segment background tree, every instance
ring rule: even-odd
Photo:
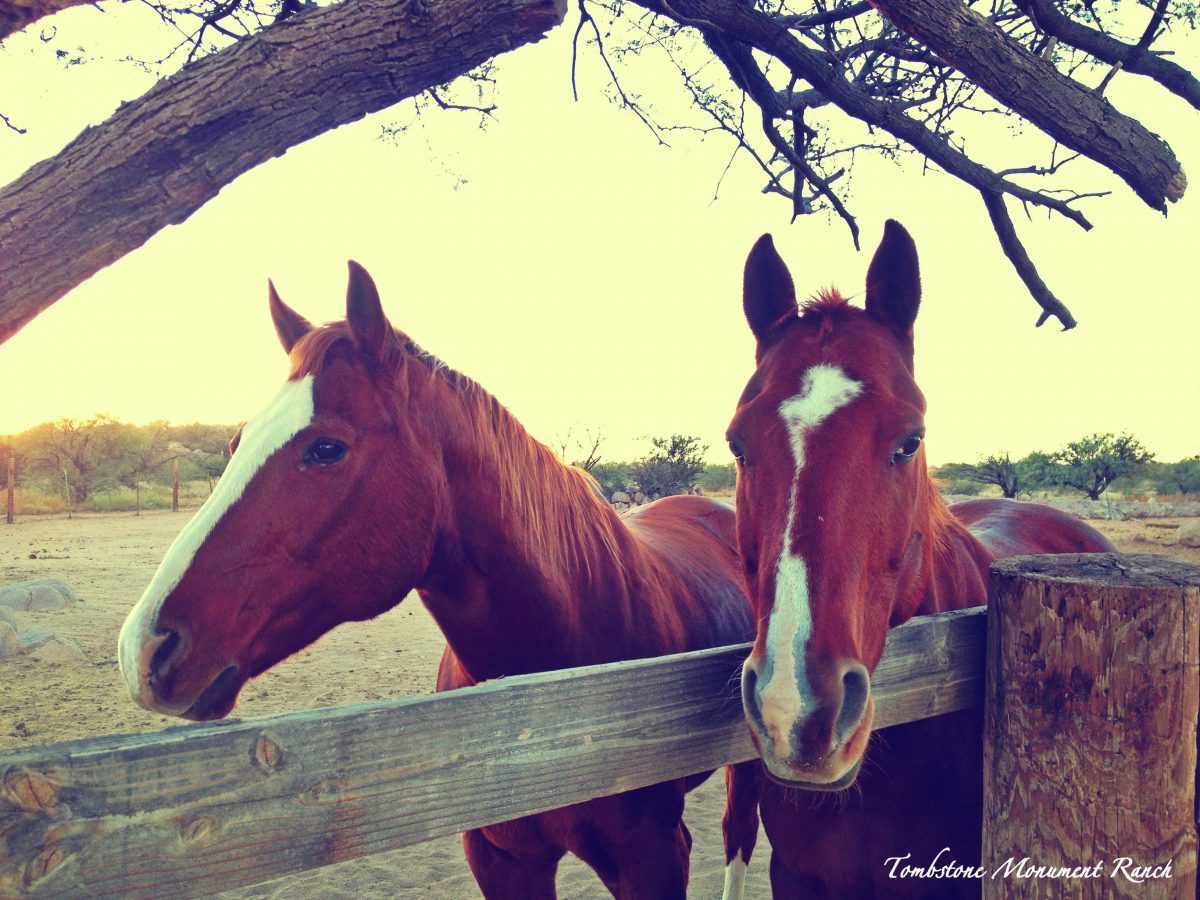
[[[1136,438],[1127,434],[1116,436],[1111,433],[1097,433],[1070,443],[1051,457],[1053,464],[1048,471],[1048,476],[1055,483],[1081,491],[1091,500],[1096,500],[1116,479],[1132,475],[1153,458],[1153,454],[1145,449]]]
[[[142,485],[149,475],[157,470],[176,455],[169,447],[170,425],[164,421],[157,421],[143,427],[125,425],[121,427],[113,444],[113,465],[117,468],[119,483],[135,491],[135,515],[140,515]]]
[[[575,435],[573,428],[569,428],[565,436],[556,436],[554,446],[562,460],[570,460],[571,464],[595,476],[594,470],[602,458],[599,449],[604,439],[603,432],[599,429],[586,428],[582,437]]]
[[[726,0],[579,0],[576,38],[593,43],[612,76],[614,97],[638,116],[662,143],[670,132],[722,133],[763,171],[767,190],[786,199],[795,216],[825,211],[842,219],[857,246],[848,175],[858,156],[916,154],[978,193],[1003,251],[1042,310],[1038,324],[1053,316],[1069,329],[1076,319],[1042,280],[1022,243],[1006,204],[1011,200],[1090,229],[1079,203],[1103,194],[1064,181],[1070,161],[1086,156],[1115,173],[1150,208],[1160,211],[1183,196],[1187,179],[1167,143],[1103,98],[1114,78],[1142,78],[1200,108],[1200,81],[1155,47],[1165,36],[1195,26],[1196,8],[1190,0],[1161,0],[1151,5],[1102,0],[1058,6],[1051,0],[1004,0],[968,5],[958,0],[825,0],[731,3]],[[183,220],[247,169],[313,136],[419,93],[438,108],[492,112],[491,99],[461,98],[443,83],[480,65],[496,53],[540,36],[562,18],[563,8],[550,0],[344,2],[329,9],[308,9],[298,0],[263,7],[254,0],[205,1],[157,9],[169,24],[192,16],[185,57],[204,56],[0,191],[0,341],[91,274],[138,246],[167,224]],[[610,58],[628,63],[653,52],[675,67],[697,116],[693,122],[659,123],[651,102],[620,84]],[[1044,152],[1032,151],[1030,142],[1008,141],[998,163],[969,153],[967,135],[1005,118],[1019,119],[1046,137]],[[487,90],[492,77],[483,73],[466,90]],[[0,0],[0,13],[17,14],[24,4]],[[164,74],[180,62],[179,54],[163,64]]]
[[[15,442],[27,458],[27,467],[31,465],[40,473],[34,478],[47,485],[56,485],[70,490],[70,501],[73,507],[87,500],[93,491],[115,484],[121,467],[119,447],[124,426],[110,416],[99,414],[87,420],[64,417],[53,422],[40,425],[18,436]]]
[[[1037,462],[1031,462],[1029,458],[1014,461],[1007,452],[1000,455],[990,455],[973,464],[963,463],[953,463],[940,467],[936,473],[938,477],[946,479],[956,478],[978,483],[998,486],[1005,498],[1016,498],[1021,491],[1027,491],[1034,487],[1035,476],[1040,473],[1041,467]]]
[[[210,494],[227,465],[230,457],[229,445],[238,428],[234,426],[194,423],[180,426],[172,426],[169,433],[168,448],[179,458],[185,472],[195,473],[207,480]]]
[[[701,444],[699,437],[674,434],[668,438],[660,437],[651,438],[652,450],[644,457],[629,466],[629,476],[634,485],[643,493],[651,497],[660,497],[691,492],[705,467],[703,455],[709,447]]]
[[[1150,479],[1157,492],[1161,494],[1200,494],[1200,454],[1172,463],[1150,463]]]

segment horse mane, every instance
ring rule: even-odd
[[[465,436],[477,446],[489,451],[498,468],[495,488],[500,492],[500,516],[526,527],[513,529],[512,539],[524,538],[530,545],[522,549],[545,558],[547,573],[567,573],[572,569],[584,571],[590,580],[595,551],[601,550],[620,565],[618,532],[624,527],[609,505],[597,481],[590,474],[559,459],[555,452],[531,436],[511,412],[483,387],[416,344],[408,335],[394,327],[384,349],[383,366],[393,374],[399,373],[408,359],[420,364],[433,381],[442,381],[460,401],[471,433]],[[298,341],[290,355],[290,381],[324,369],[335,349],[354,346],[349,324],[341,321],[315,328]]]

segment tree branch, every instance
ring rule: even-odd
[[[1016,233],[1015,228],[1005,205],[1003,194],[982,190],[981,194],[1002,248],[1028,290],[1043,311],[1036,323],[1038,328],[1051,316],[1057,317],[1066,331],[1074,328],[1077,323],[1070,311],[1050,290],[1042,280]]]
[[[21,30],[42,18],[72,7],[93,4],[96,0],[0,0],[0,41]]]
[[[596,43],[600,57],[609,73],[612,82],[622,102],[623,106],[633,111],[646,127],[654,136],[660,145],[667,146],[655,125],[651,123],[638,104],[630,100],[624,91],[616,73],[606,55],[600,31],[594,19],[586,8],[586,0],[579,0],[578,6],[581,18],[573,40],[572,82],[575,99],[579,100],[575,84],[575,68],[576,44],[579,33],[585,22],[590,25],[595,35]]]
[[[1196,108],[1200,110],[1200,81],[1183,67],[1149,51],[1147,46],[1127,44],[1100,31],[1079,23],[1060,13],[1051,0],[1015,0],[1018,6],[1032,19],[1039,29],[1066,44],[1081,50],[1102,61],[1115,65],[1119,64],[1124,71],[1149,77]]]
[[[872,4],[908,35],[920,41],[994,97],[1064,145],[1084,153],[1121,177],[1149,207],[1165,212],[1167,202],[1180,200],[1186,188],[1186,176],[1168,145],[1136,120],[1123,115],[1096,93],[1059,72],[1051,63],[1033,54],[960,0],[872,0]],[[1130,154],[1129,147],[1138,147],[1137,154]]]
[[[497,54],[540,38],[565,16],[565,0],[499,0],[481,5],[468,0],[434,0],[423,17],[410,19],[408,0],[348,0],[338,6],[312,11],[269,28],[189,66],[120,109],[103,125],[87,130],[56,156],[38,164],[0,192],[0,342],[8,338],[38,313],[95,272],[133,250],[166,225],[182,222],[239,175],[301,142],[447,82]]]

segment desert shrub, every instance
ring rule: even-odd
[[[652,451],[629,467],[630,480],[646,495],[658,497],[689,493],[704,470],[705,464],[702,457],[708,446],[700,444],[698,437],[675,434],[668,438],[652,438]]]
[[[47,493],[35,487],[26,487],[16,486],[14,492],[14,508],[15,514],[20,516],[35,515],[60,514],[66,512],[66,500],[63,493]]]
[[[1162,495],[1185,495],[1200,494],[1200,456],[1195,456],[1173,463],[1153,463],[1149,470],[1149,480],[1157,492]]]
[[[975,497],[984,492],[986,485],[980,482],[959,478],[943,478],[939,476],[937,479],[940,492],[945,494]]]
[[[135,511],[138,507],[136,489],[123,486],[94,493],[82,508],[96,512],[118,512]],[[140,493],[140,508],[144,510],[169,509],[171,504],[170,489],[156,484],[147,483],[142,486]]]
[[[735,463],[715,464],[707,463],[697,482],[699,487],[707,493],[711,493],[732,491],[736,485],[736,467]]]
[[[629,465],[625,463],[609,462],[601,462],[596,464],[590,469],[590,473],[599,483],[606,498],[610,498],[614,492],[625,490],[629,483]]]

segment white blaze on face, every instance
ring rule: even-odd
[[[134,701],[144,706],[141,694],[149,676],[143,647],[155,637],[158,614],[164,601],[182,580],[198,550],[228,510],[243,494],[248,485],[270,456],[311,423],[314,410],[312,375],[288,382],[267,408],[244,426],[237,450],[212,494],[174,541],[148,587],[125,621],[119,637],[118,658],[120,668]]]
[[[776,754],[785,758],[790,752],[790,733],[804,713],[805,702],[812,703],[804,660],[812,625],[807,568],[804,559],[791,551],[795,523],[798,482],[804,463],[805,440],[828,416],[851,401],[862,392],[862,384],[850,378],[837,366],[821,364],[808,369],[802,377],[800,392],[780,404],[779,414],[787,428],[795,467],[790,489],[788,510],[781,551],[777,565],[774,605],[768,624],[764,673],[769,676],[759,693],[762,717]]]

